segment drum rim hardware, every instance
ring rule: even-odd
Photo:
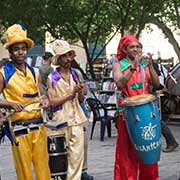
[[[124,106],[134,106],[146,104],[148,102],[152,102],[156,100],[156,97],[154,95],[148,94],[146,95],[152,98],[151,99],[147,99],[139,101],[140,100],[129,101],[129,100],[131,97],[125,99],[123,103]],[[143,95],[138,95],[140,97]]]
[[[52,176],[65,175],[67,174],[67,171],[63,172],[55,173],[51,173],[51,177]]]
[[[49,153],[49,156],[53,156],[66,155],[68,153],[66,152],[61,152],[59,153]]]

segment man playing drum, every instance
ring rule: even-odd
[[[36,176],[36,180],[50,180],[50,172],[48,162],[47,142],[46,129],[43,123],[39,109],[40,109],[40,102],[45,105],[48,99],[40,99],[40,95],[39,91],[43,92],[40,84],[40,80],[34,69],[28,65],[25,61],[28,50],[34,46],[34,42],[29,38],[27,38],[27,32],[24,26],[19,24],[15,24],[8,28],[6,33],[7,37],[7,42],[4,47],[9,51],[11,61],[6,64],[0,71],[0,93],[2,93],[5,99],[0,101],[0,107],[10,109],[12,113],[9,118],[11,120],[10,127],[12,130],[13,137],[15,141],[12,146],[14,162],[16,170],[18,180],[33,180],[32,163],[33,163]],[[27,127],[27,134],[21,135],[15,137],[14,129],[20,126]],[[30,128],[30,125],[37,126],[36,130]]]
[[[141,51],[142,45],[137,38],[131,35],[126,35],[121,38],[119,43],[117,55],[118,61],[115,65],[113,70],[114,80],[116,83],[118,88],[122,93],[118,100],[118,106],[119,104],[118,113],[117,127],[118,135],[116,147],[116,156],[114,174],[114,180],[158,180],[158,163],[150,164],[143,164],[140,160],[134,147],[130,140],[125,122],[123,119],[123,110],[122,103],[125,97],[130,97],[143,94],[143,93],[148,94],[150,93],[150,88],[151,84],[154,88],[159,88],[159,80],[157,75],[152,65],[152,58],[150,54],[147,59],[148,63],[142,64],[141,60],[142,50]],[[142,67],[144,72],[142,74]]]

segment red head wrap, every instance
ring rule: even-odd
[[[131,35],[124,35],[120,40],[117,51],[117,56],[118,60],[120,60],[126,57],[126,55],[124,51],[125,49],[130,43],[135,42],[140,43],[138,44],[142,45],[140,42],[135,36]]]

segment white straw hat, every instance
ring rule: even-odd
[[[55,55],[52,60],[52,64],[56,66],[58,65],[58,60],[59,56],[60,56],[67,53],[71,51],[74,51],[75,52],[70,46],[68,42],[63,40],[58,39],[54,41],[52,49],[53,49]]]

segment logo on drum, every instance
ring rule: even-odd
[[[141,127],[142,130],[142,134],[141,135],[144,140],[153,140],[154,137],[155,139],[156,134],[156,130],[154,129],[158,126],[156,125],[152,125],[150,122],[148,126]]]

